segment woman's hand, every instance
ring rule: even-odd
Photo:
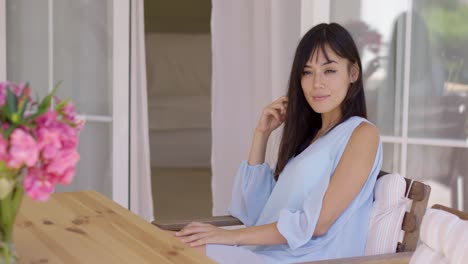
[[[280,126],[285,120],[288,101],[287,96],[282,96],[264,108],[258,124],[256,130],[256,131],[261,133],[270,134],[274,130]]]
[[[210,224],[206,224],[197,222],[192,222],[175,234],[180,240],[191,247],[195,247],[207,244],[215,244],[236,245],[238,240],[238,234],[233,230],[227,230],[214,226]]]

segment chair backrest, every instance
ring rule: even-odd
[[[430,208],[442,210],[448,212],[457,216],[461,219],[464,220],[468,220],[468,213],[454,209],[454,208],[447,207],[439,204],[435,204]]]
[[[402,252],[413,251],[416,249],[419,237],[419,233],[421,222],[426,210],[431,188],[427,185],[421,182],[406,178],[405,177],[406,185],[406,192],[407,196],[412,202],[411,208],[409,212],[405,212],[402,224],[402,229],[404,233],[403,241],[398,243],[397,247],[396,252]],[[380,171],[378,178],[389,173],[384,171]]]

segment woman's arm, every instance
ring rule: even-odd
[[[330,227],[336,220],[346,209],[361,190],[371,171],[374,164],[380,141],[378,128],[371,124],[367,123],[361,123],[353,132],[328,186],[323,199],[322,206],[318,220],[314,230],[312,236],[321,236],[325,235]],[[282,244],[286,243],[286,239],[280,232],[277,227],[277,223],[251,227],[239,230],[238,239],[239,244],[257,244],[261,245],[274,244]]]
[[[249,155],[248,164],[251,165],[256,165],[261,164],[265,162],[265,156],[267,144],[269,136],[269,134],[263,133],[256,130],[254,134],[250,151]]]
[[[378,149],[379,143],[379,133],[378,128],[368,123],[361,123],[354,131],[348,143],[333,175],[324,196],[318,222],[313,233],[314,237],[324,235],[336,220],[345,210],[359,193],[367,179],[372,169]]]
[[[279,98],[264,108],[261,115],[260,119],[255,130],[253,138],[250,152],[248,161],[249,165],[256,165],[264,163],[265,159],[265,155],[267,144],[268,139],[271,133],[283,123],[285,119],[286,113],[287,101],[287,97],[284,96]]]
[[[196,222],[192,222],[181,230],[175,233],[176,237],[179,237],[181,241],[193,247],[209,244],[243,245],[265,245],[286,244],[287,240],[280,233],[277,228],[276,223],[249,227],[232,230],[228,230],[213,226],[213,225]]]
[[[325,235],[328,231],[330,227],[336,220],[349,206],[355,197],[359,194],[370,174],[375,161],[380,142],[378,128],[368,123],[361,123],[353,132],[347,144],[323,197],[320,213],[312,232],[307,239],[305,236],[303,241],[307,241],[313,236],[317,237]],[[239,231],[239,244],[257,244],[261,245],[274,244],[281,244],[288,243],[292,246],[298,246],[301,239],[295,236],[302,231],[297,229],[301,224],[298,222],[290,221],[291,214],[280,214],[278,222],[272,224],[247,228]],[[304,212],[295,212],[296,216],[300,215],[301,221],[308,219]],[[311,205],[306,203],[305,206]],[[278,223],[282,221],[282,225]]]
[[[351,137],[332,177],[324,197],[319,217],[312,236],[321,236],[325,234],[333,223],[344,211],[350,204],[360,191],[371,171],[375,159],[379,144],[379,130],[374,126],[367,123],[363,123],[356,128]],[[277,222],[270,224],[250,227],[234,230],[225,230],[208,224],[196,223],[191,223],[178,233],[177,236],[182,237],[183,242],[188,243],[192,246],[196,246],[213,243],[235,245],[263,245],[284,244],[288,242],[288,235],[283,233],[278,229]]]
[[[274,223],[263,225],[255,226],[233,230],[236,234],[237,240],[237,245],[268,245],[285,244],[288,242],[279,231],[277,227],[277,223],[275,221]]]

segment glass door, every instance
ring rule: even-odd
[[[42,97],[60,81],[62,82],[57,95],[63,99],[71,99],[75,104],[78,113],[86,120],[86,124],[80,136],[79,152],[81,156],[74,181],[68,186],[60,186],[56,191],[95,190],[102,193],[128,208],[129,192],[129,18],[129,0],[110,1],[66,0],[0,0],[0,78],[18,82],[28,81],[35,94]]]
[[[357,43],[362,59],[369,119],[379,127],[384,145],[384,160],[383,169],[387,171],[398,172],[407,177],[424,181],[432,187],[429,204],[440,203],[461,210],[468,209],[468,115],[467,111],[468,101],[468,53],[466,47],[468,43],[467,31],[464,25],[468,24],[468,5],[466,1],[438,1],[408,0],[384,1],[362,0],[330,0],[323,9],[328,9],[329,21],[337,22],[343,25],[350,31]]]

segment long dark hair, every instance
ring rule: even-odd
[[[362,76],[362,66],[358,50],[353,39],[348,31],[340,25],[336,23],[327,24],[323,23],[316,26],[309,30],[303,37],[297,47],[290,75],[288,91],[287,95],[288,99],[287,114],[286,118],[278,155],[278,160],[274,174],[276,181],[279,175],[286,165],[289,159],[297,155],[305,149],[309,142],[318,132],[322,124],[321,115],[313,110],[307,102],[302,89],[301,80],[304,67],[312,55],[319,49],[323,53],[327,60],[329,59],[325,49],[327,45],[340,57],[348,59],[350,64],[348,68],[350,70],[352,65],[356,63],[359,67],[359,75],[357,80],[351,84],[345,97],[340,107],[342,114],[341,119],[332,129],[352,116],[358,116],[367,118],[366,108]]]

